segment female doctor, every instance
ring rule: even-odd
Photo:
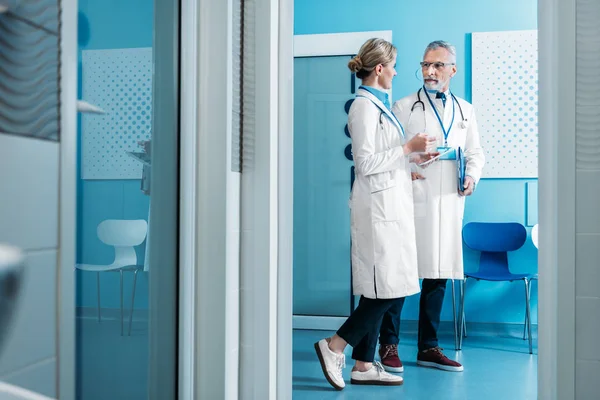
[[[369,39],[361,48],[358,55],[349,62],[348,67],[363,82],[349,111],[348,124],[351,137],[356,176],[350,201],[351,219],[353,293],[361,296],[359,305],[334,336],[315,343],[315,348],[325,377],[334,388],[341,390],[346,386],[341,372],[345,364],[344,349],[349,343],[353,348],[352,357],[356,362],[351,374],[351,384],[396,386],[403,383],[402,377],[387,373],[374,358],[381,321],[384,314],[390,307],[419,291],[411,177],[409,160],[423,162],[437,154],[424,153],[430,142],[425,134],[416,134],[408,143],[404,138],[403,127],[391,112],[388,95],[385,91],[391,89],[392,81],[396,74],[395,67],[397,51],[392,44],[382,39]]]

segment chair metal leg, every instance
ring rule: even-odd
[[[466,338],[467,336],[467,329],[465,315],[464,309],[462,310],[461,311],[461,323],[463,331],[461,337]],[[460,295],[462,299],[463,293],[463,289],[464,289],[462,285],[459,286],[460,291]]]
[[[459,350],[462,349],[463,335],[463,330],[466,325],[465,320],[465,315],[464,308],[466,293],[466,277],[465,279],[461,281],[461,289],[462,287],[461,294],[460,309],[461,321],[460,325],[459,342]]]
[[[462,313],[462,317],[463,333],[463,337],[466,338],[467,336],[467,329],[465,316],[464,309]]]
[[[467,337],[467,320],[465,317],[465,311],[463,307],[462,314],[462,324],[463,332],[462,336],[463,338]],[[465,288],[462,285],[460,288],[462,295],[464,295],[464,292],[463,292]],[[465,286],[467,283],[467,278],[465,278]]]
[[[530,282],[526,277],[524,280],[525,284],[526,306],[527,330],[528,328],[529,350],[529,354],[532,354],[532,345],[531,324],[530,301]]]
[[[120,318],[121,336],[123,336],[123,272],[121,269],[120,272]]]
[[[137,275],[139,270],[137,268],[134,272],[133,286],[132,293],[131,306],[129,320],[128,336],[131,336],[132,318],[134,307],[135,292],[136,288]]]
[[[456,306],[455,285],[455,281],[451,279],[452,291],[452,304],[454,328],[455,348],[455,350],[459,350],[458,335],[458,330],[457,317]]]
[[[528,318],[527,307],[526,305],[524,324],[523,336],[523,340],[526,340],[527,338],[527,327],[529,322]],[[530,297],[531,287],[531,282],[530,280],[529,290],[528,288],[529,297]]]
[[[100,272],[97,272],[97,316],[98,322],[101,322],[101,313],[100,294]]]

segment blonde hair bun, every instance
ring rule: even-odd
[[[357,55],[351,59],[348,64],[349,70],[350,68],[351,72],[355,73],[363,69],[363,66],[362,61],[359,55]]]
[[[373,38],[366,41],[361,47],[357,55],[350,60],[347,67],[354,73],[356,73],[356,77],[362,80],[369,76],[379,64],[387,65],[393,62],[397,54],[397,51],[394,45],[381,38]]]

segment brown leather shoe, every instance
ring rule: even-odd
[[[380,345],[379,352],[381,363],[386,371],[389,372],[400,373],[404,372],[403,364],[399,358],[398,353],[398,345]]]
[[[423,351],[419,352],[417,356],[417,365],[425,367],[435,368],[446,371],[455,372],[461,372],[465,369],[461,364],[455,361],[451,360],[445,356],[440,347],[436,347]]]

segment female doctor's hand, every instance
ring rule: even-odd
[[[422,164],[430,160],[435,157],[437,157],[440,153],[436,151],[435,152],[425,153],[415,153],[411,154],[409,159],[411,163],[414,163],[418,165]],[[425,168],[430,164],[426,164],[428,165],[423,166],[423,168]]]
[[[435,141],[435,138],[430,137],[424,133],[419,133],[412,138],[403,146],[404,150],[404,154],[417,153],[422,153],[426,151],[431,142]]]
[[[459,191],[460,196],[469,196],[474,192],[475,184],[474,179],[470,176],[466,176],[464,180],[464,186],[465,190],[463,191]]]

